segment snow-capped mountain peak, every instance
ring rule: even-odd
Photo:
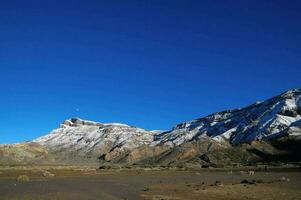
[[[84,120],[80,118],[70,118],[72,119],[65,120],[61,126],[61,127],[76,126],[105,126],[103,125],[110,126],[108,125],[117,126],[123,126],[128,127],[129,125],[118,123],[104,123],[96,122],[88,120]]]
[[[150,144],[153,140],[153,134],[143,129],[122,124],[116,123],[102,123],[85,120],[78,118],[71,118],[73,119],[66,120],[61,124],[60,128],[54,130],[49,134],[45,136],[39,138],[33,141],[43,145],[53,150],[58,151],[68,150],[69,151],[77,152],[84,155],[88,153],[94,154],[103,155],[107,154],[113,151],[125,152],[138,147],[145,144]]]
[[[221,112],[215,113],[206,117],[179,124],[171,130],[160,134],[155,137],[155,140],[161,143],[165,143],[173,145],[179,145],[185,142],[193,140],[199,140],[204,137],[208,137],[221,142],[229,142],[233,145],[236,145],[250,142],[254,140],[269,140],[273,138],[280,137],[291,132],[290,129],[294,128],[295,132],[299,128],[295,124],[301,120],[301,89],[293,89],[265,101],[256,103],[241,109],[228,110]]]

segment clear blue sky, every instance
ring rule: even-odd
[[[77,0],[70,1],[10,0],[0,2],[0,143],[8,143],[29,140],[48,133],[67,118],[78,116],[82,118],[104,122],[120,122],[149,129],[168,129],[180,122],[200,117],[221,110],[245,106],[258,100],[263,100],[289,89],[301,87],[301,4],[297,1],[259,0],[215,1],[137,0],[87,1]]]

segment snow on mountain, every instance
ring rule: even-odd
[[[54,130],[49,134],[33,141],[48,148],[52,152],[74,152],[78,155],[91,155],[104,158],[106,160],[120,159],[128,153],[142,146],[154,147],[158,144],[162,145],[173,146],[180,145],[186,142],[193,141],[198,141],[211,139],[221,144],[230,145],[228,144],[237,145],[244,143],[248,143],[254,140],[268,140],[287,135],[296,138],[301,139],[301,89],[294,89],[286,92],[280,95],[262,102],[258,102],[242,109],[228,110],[221,112],[215,113],[206,117],[179,124],[170,131],[149,131],[139,128],[117,123],[102,123],[84,120],[77,118],[65,121],[59,128]]]
[[[88,153],[93,153],[101,156],[113,151],[117,149],[121,152],[127,151],[152,142],[154,137],[153,134],[145,130],[123,124],[115,123],[101,123],[79,119],[80,118],[73,118],[73,119],[65,121],[58,129],[54,130],[49,134],[45,136],[39,138],[33,141],[45,146],[55,151],[61,151],[66,150],[71,151],[75,151],[84,155]]]
[[[216,141],[222,142],[229,142],[233,145],[237,145],[250,142],[254,140],[269,140],[276,137],[280,137],[284,135],[296,136],[301,137],[301,89],[293,89],[295,90],[290,90],[280,95],[267,100],[263,102],[258,102],[242,109],[228,110],[221,112],[215,113],[206,117],[179,124],[170,131],[164,132],[155,136],[155,142],[170,145],[179,145],[185,142],[195,140],[200,140],[203,138],[211,138]]]

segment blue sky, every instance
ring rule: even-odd
[[[301,4],[296,1],[261,0],[229,1],[190,1],[160,0],[96,1],[17,1],[1,1],[0,15],[0,143],[8,143],[29,140],[48,133],[66,119],[77,116],[82,118],[104,122],[120,122],[149,129],[168,129],[180,122],[200,117],[221,110],[240,107],[265,99],[289,89],[301,87],[301,24]]]

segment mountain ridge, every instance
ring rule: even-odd
[[[59,127],[48,134],[32,141],[33,144],[19,144],[7,146],[0,145],[0,153],[6,160],[0,159],[0,163],[7,162],[10,156],[15,156],[14,148],[19,153],[14,161],[21,160],[25,162],[35,160],[35,154],[42,158],[48,158],[49,162],[64,162],[68,161],[75,163],[90,160],[95,163],[125,163],[129,164],[140,163],[156,164],[160,163],[171,164],[182,162],[196,162],[203,163],[209,161],[209,157],[217,163],[223,160],[228,160],[227,163],[236,162],[248,162],[252,160],[268,160],[275,159],[275,155],[291,155],[292,160],[301,160],[300,156],[296,154],[298,147],[287,148],[286,144],[294,144],[298,146],[301,139],[301,89],[293,89],[261,102],[257,102],[248,106],[238,109],[234,109],[217,112],[207,116],[190,121],[180,123],[168,131],[148,131],[144,129],[119,123],[103,123],[75,118],[65,120]],[[35,151],[30,151],[30,147],[34,147]],[[234,159],[233,155],[238,155]]]
[[[188,140],[192,140],[205,135],[206,134],[211,137],[219,136],[224,134],[225,138],[231,141],[233,145],[250,142],[256,139],[268,139],[267,136],[271,137],[272,135],[264,135],[264,132],[268,133],[267,128],[275,128],[271,131],[277,131],[276,128],[282,130],[286,127],[277,126],[277,123],[284,124],[287,126],[301,119],[301,89],[293,89],[262,102],[253,104],[240,109],[232,109],[214,113],[205,117],[190,121],[181,123],[177,125],[170,131],[165,132],[155,138],[164,142],[170,141],[178,145]],[[232,132],[236,134],[237,138],[234,137],[230,138]],[[257,135],[251,134],[250,131],[257,131]],[[263,126],[254,126],[259,124]],[[258,129],[259,130],[254,130],[254,127]],[[247,128],[247,130],[241,130],[245,128]],[[246,131],[249,133],[243,134]],[[254,122],[253,126],[250,125]],[[270,133],[276,134],[275,132]]]

